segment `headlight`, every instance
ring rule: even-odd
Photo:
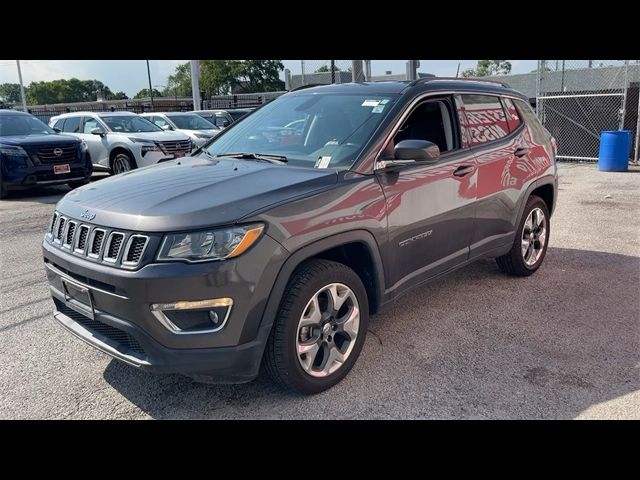
[[[221,229],[213,229],[187,233],[169,234],[165,236],[157,258],[160,260],[197,262],[226,259],[238,256],[250,248],[260,237],[264,229],[264,225],[257,224]]]
[[[140,138],[132,137],[128,137],[132,142],[137,143],[143,144],[141,147],[141,152],[143,156],[148,152],[153,152],[151,151],[166,153],[162,147],[151,140]]]
[[[26,168],[29,162],[29,157],[26,151],[22,147],[18,146],[8,145],[4,144],[0,144],[0,156],[4,156],[8,167],[13,167],[22,168]]]

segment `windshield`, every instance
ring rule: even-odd
[[[212,155],[246,152],[267,154],[287,157],[290,165],[327,168],[328,167],[349,168],[357,158],[375,130],[397,100],[397,95],[389,95],[317,94],[311,93],[280,97],[233,126],[214,140],[205,150]]]
[[[103,116],[101,118],[113,132],[133,133],[134,132],[148,132],[163,131],[162,129],[146,119],[138,116],[130,115],[124,115],[120,116]]]
[[[34,117],[23,115],[0,115],[0,136],[14,136],[45,135],[56,134],[56,132],[41,121]]]
[[[197,130],[203,130],[218,129],[212,123],[200,116],[196,114],[188,115],[184,114],[180,115],[169,115],[168,113],[167,117],[180,129]]]

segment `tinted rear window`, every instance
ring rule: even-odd
[[[498,97],[486,95],[461,95],[464,104],[470,136],[471,146],[474,146],[501,139],[509,134],[509,128],[503,107]]]

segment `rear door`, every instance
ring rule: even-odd
[[[504,247],[512,242],[518,219],[515,214],[518,209],[524,179],[528,175],[520,164],[520,159],[528,154],[528,143],[524,137],[524,128],[517,111],[510,102],[504,103],[500,96],[485,94],[460,95],[468,127],[470,146],[477,162],[478,173],[477,180],[477,203],[469,256],[473,257],[489,254]]]
[[[387,207],[389,240],[386,255],[390,289],[400,291],[422,282],[467,261],[473,223],[476,183],[475,161],[468,147],[465,137],[461,135],[455,101],[451,96],[429,97],[417,104],[406,118],[401,119],[394,136],[384,149],[383,156],[393,155],[393,146],[402,140],[411,139],[427,140],[437,144],[442,152],[437,163],[408,165],[396,171],[380,170],[377,174],[384,192]]]

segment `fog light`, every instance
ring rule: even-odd
[[[169,303],[155,304],[151,304],[151,310],[155,317],[168,329],[175,333],[183,334],[194,333],[211,333],[221,330],[225,325],[230,313],[234,301],[230,298],[221,298],[216,299],[193,301],[181,301]]]

